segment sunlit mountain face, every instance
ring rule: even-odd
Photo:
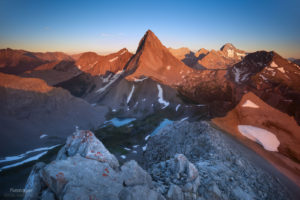
[[[0,24],[0,96],[0,199],[24,199],[28,200],[49,199],[184,199],[300,199],[300,100],[299,31],[296,20],[299,16],[299,3],[294,1],[278,2],[200,2],[196,1],[178,2],[74,2],[70,4],[65,2],[47,1],[40,2],[2,1],[0,5],[0,16],[4,23]]]

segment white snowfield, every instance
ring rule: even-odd
[[[129,103],[133,93],[135,89],[135,85],[133,85],[131,90],[127,98],[127,105]]]
[[[238,125],[238,129],[240,133],[249,139],[258,143],[263,146],[263,148],[269,151],[273,151],[278,152],[278,148],[280,144],[280,142],[276,136],[276,135],[264,129],[260,128],[250,125]]]
[[[165,107],[169,106],[169,102],[168,102],[163,99],[163,90],[159,84],[157,84],[158,92],[158,102],[163,105],[165,106],[161,109],[167,108]]]
[[[118,55],[117,57],[110,59],[109,62],[113,62],[118,59]]]
[[[255,104],[255,103],[250,100],[248,100],[241,106],[244,107],[257,108],[259,108],[259,106]]]

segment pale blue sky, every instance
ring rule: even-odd
[[[248,0],[236,1],[232,0],[222,1],[200,1],[175,1],[118,1],[108,0],[104,1],[48,0],[0,0],[0,48],[8,47],[36,51],[63,51],[69,53],[88,51],[105,52],[116,51],[124,47],[135,53],[139,40],[149,28],[157,35],[165,46],[174,48],[185,47],[195,50],[200,48],[219,49],[223,44],[228,42],[232,43],[238,48],[249,51],[260,50],[274,50],[286,57],[300,57],[300,0]]]

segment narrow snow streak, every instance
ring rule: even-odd
[[[47,134],[42,134],[40,137],[40,139],[44,138],[48,136]]]
[[[143,77],[145,78],[139,78],[141,79],[134,78],[134,82],[141,82],[149,78],[147,77]]]
[[[246,55],[247,54],[241,53],[236,52],[237,56],[241,57],[245,57]]]
[[[190,117],[186,117],[182,119],[179,121],[181,122],[186,120]]]
[[[248,107],[255,108],[259,108],[259,106],[254,103],[250,100],[248,100],[241,106],[244,107]]]
[[[149,139],[150,135],[148,135],[145,137],[145,141],[147,141]]]
[[[135,86],[133,85],[131,90],[127,98],[127,104],[128,104],[130,100],[135,89]]]
[[[258,143],[263,146],[263,148],[269,151],[278,151],[278,148],[280,144],[280,142],[276,136],[276,135],[264,129],[249,125],[238,125],[238,129],[240,133],[249,139]]]
[[[96,93],[102,93],[103,92],[111,85],[119,78],[124,71],[123,69],[123,71],[119,71],[111,78],[110,82],[103,87],[97,90]]]
[[[118,59],[118,55],[117,57],[110,59],[109,62],[113,62]]]
[[[119,54],[122,55],[126,53],[128,51],[126,50],[123,51]]]
[[[1,172],[2,170],[14,167],[19,166],[26,163],[36,160],[37,160],[46,154],[48,151],[44,151],[46,152],[43,152],[32,157],[26,159],[22,161],[9,165],[5,166],[1,168],[0,169]]]
[[[161,109],[167,108],[165,107],[169,106],[169,102],[165,101],[163,98],[163,90],[159,84],[157,84],[158,92],[158,101],[159,103],[164,105],[165,106]]]
[[[60,145],[59,143],[58,145],[56,145],[48,147],[42,147],[31,150],[28,151],[22,154],[14,156],[8,156],[1,160],[0,159],[0,163],[9,162],[21,159],[25,157],[27,155],[31,153],[42,151],[50,150]]]
[[[178,104],[175,109],[176,111],[177,112],[179,108],[181,105],[182,104]]]

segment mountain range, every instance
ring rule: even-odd
[[[214,127],[227,133],[260,155],[300,186],[300,136],[300,67],[296,59],[292,62],[273,51],[265,51],[247,52],[236,48],[233,44],[227,43],[218,50],[209,50],[202,48],[195,52],[185,48],[175,49],[165,47],[152,31],[148,30],[142,38],[134,54],[124,48],[115,53],[103,56],[93,52],[85,52],[73,56],[60,52],[35,53],[23,50],[0,49],[0,138],[0,171],[9,168],[4,164],[15,165],[14,161],[7,159],[14,155],[23,154],[33,148],[37,148],[64,143],[65,138],[75,129],[87,129],[101,132],[106,146],[113,145],[121,131],[136,133],[130,138],[124,138],[122,145],[128,145],[134,140],[139,146],[146,145],[143,131],[149,134],[172,121],[188,120],[192,122],[206,120]],[[143,148],[136,154],[132,153],[133,159],[143,155]],[[124,155],[118,150],[115,154],[122,160]],[[136,130],[131,129],[132,125]]]

